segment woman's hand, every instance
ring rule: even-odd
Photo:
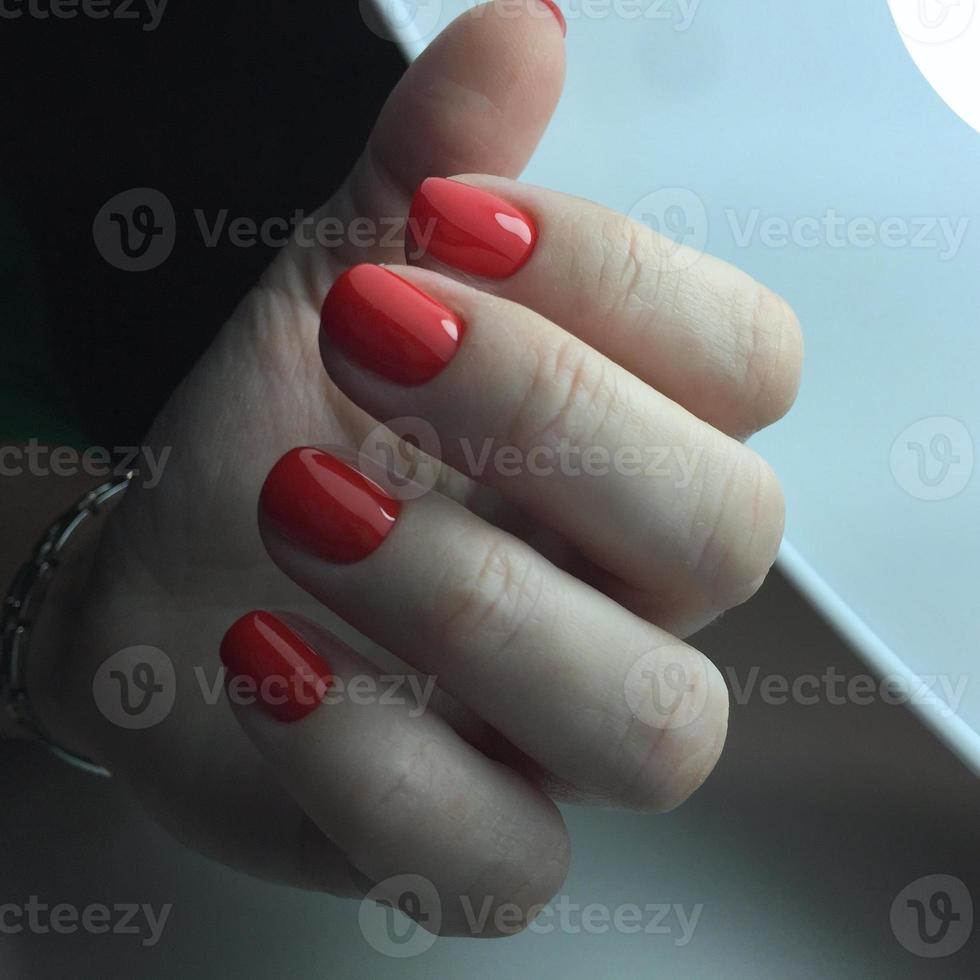
[[[563,71],[562,32],[530,4],[519,17],[512,2],[472,10],[450,27],[410,69],[383,110],[369,147],[346,183],[312,220],[338,218],[350,234],[338,248],[295,241],[277,259],[161,413],[146,441],[173,451],[158,487],[133,486],[106,525],[63,651],[43,658],[45,721],[54,734],[107,765],[180,840],[235,867],[298,886],[358,896],[391,876],[412,873],[430,881],[441,900],[440,932],[471,933],[465,910],[514,904],[526,912],[553,896],[564,878],[569,843],[553,798],[662,810],[677,805],[703,781],[721,752],[727,721],[727,692],[718,670],[680,640],[756,590],[775,558],[783,523],[783,502],[773,473],[740,439],[781,416],[794,398],[802,355],[798,326],[787,305],[750,278],[710,258],[685,256],[651,231],[588,202],[479,173],[519,174],[558,101]],[[119,691],[99,668],[113,653],[136,646],[158,647],[175,666],[175,704],[162,722],[146,729],[122,728],[95,706]],[[422,461],[416,476],[434,491],[402,490],[358,449],[377,446],[379,421],[419,418],[439,437],[444,466]],[[338,626],[328,609],[411,668],[378,668],[367,660],[378,651],[358,639],[348,648],[317,622]],[[425,677],[413,675],[414,703],[377,676],[433,674],[439,689],[429,704]],[[407,245],[363,243],[410,213]],[[248,698],[249,683],[272,677],[282,698]],[[219,647],[232,679],[226,697],[205,697],[220,674]],[[492,913],[478,932],[500,932]]]

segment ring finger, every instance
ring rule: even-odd
[[[702,655],[551,564],[527,544],[486,523],[460,505],[434,492],[400,502],[336,454],[308,447],[291,451],[271,471],[260,497],[260,527],[269,555],[291,578],[369,638],[427,674],[549,773],[590,797],[657,811],[675,806],[700,785],[720,754],[727,725],[728,693],[720,674]]]

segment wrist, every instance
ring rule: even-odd
[[[4,681],[7,687],[7,713],[0,734],[6,737],[31,737],[32,731],[70,755],[89,757],[78,721],[87,700],[74,678],[85,675],[78,662],[84,639],[82,615],[92,583],[106,514],[118,498],[122,483],[100,485],[96,493],[90,477],[50,479],[26,475],[4,483],[1,494],[17,518],[0,559],[5,578],[13,581],[4,622]]]
[[[26,679],[32,710],[44,734],[56,744],[79,756],[92,759],[92,751],[80,722],[84,714],[81,702],[84,697],[76,682],[80,669],[82,638],[80,626],[89,589],[94,577],[104,518],[100,516],[81,529],[57,568],[32,629]]]

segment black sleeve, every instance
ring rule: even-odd
[[[6,366],[6,373],[53,378],[59,412],[72,411],[74,424],[94,443],[110,446],[136,442],[163,401],[273,255],[272,245],[235,246],[224,233],[213,246],[198,226],[197,213],[210,225],[223,214],[261,222],[309,210],[324,200],[345,175],[363,145],[378,109],[405,66],[397,47],[368,30],[355,2],[286,4],[223,0],[200,3],[170,0],[154,27],[145,0],[111,0],[109,18],[41,19],[28,13],[0,24],[0,102],[5,133],[0,144],[0,193],[20,239],[6,245],[30,256],[40,287],[48,364]],[[97,248],[93,222],[107,200],[134,187],[157,190],[173,207],[173,249],[163,262],[142,272],[120,269]],[[6,315],[2,324],[9,350],[38,352],[38,345],[17,342],[16,332],[39,330],[36,316]]]

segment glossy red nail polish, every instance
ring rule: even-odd
[[[292,450],[280,459],[269,473],[260,495],[260,509],[265,520],[283,537],[304,550],[330,562],[352,563],[367,557],[383,542],[399,516],[401,503],[387,494],[382,488],[348,464],[320,449],[307,447]]]
[[[331,343],[357,363],[389,380],[406,385],[419,385],[431,380],[444,368],[456,353],[463,333],[463,322],[451,311],[412,284],[384,268],[365,264],[350,268],[336,281],[325,299],[321,312],[321,350]]]
[[[563,13],[555,0],[541,0],[542,3],[549,8],[554,15],[560,25],[563,37],[567,35],[567,24]]]
[[[295,722],[305,717],[321,704],[331,685],[333,676],[327,663],[302,639],[276,617],[266,612],[255,611],[242,616],[227,630],[220,647],[220,657],[228,672],[226,683],[237,677],[248,677],[252,683],[247,692],[268,715],[281,722]],[[235,686],[228,692],[237,698],[245,696],[245,689]]]
[[[429,178],[422,183],[413,198],[408,225],[408,253],[413,259],[427,253],[442,263],[476,276],[495,279],[507,278],[517,272],[529,259],[537,242],[538,232],[533,220],[505,201],[481,189],[456,181],[440,178]]]

